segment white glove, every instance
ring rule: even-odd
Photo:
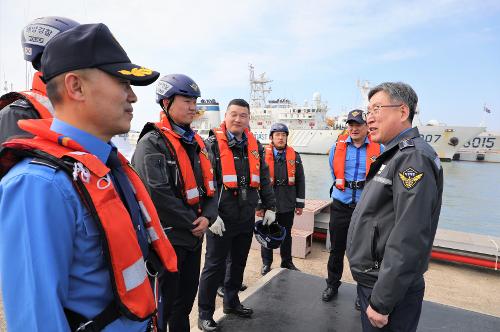
[[[218,216],[216,220],[209,228],[211,232],[218,235],[222,237],[223,236],[223,232],[226,231],[225,226],[223,220],[219,217]]]
[[[276,213],[274,211],[270,210],[266,210],[265,214],[264,215],[263,221],[263,225],[269,225],[275,222],[276,217]]]

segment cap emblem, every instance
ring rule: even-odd
[[[122,70],[118,71],[120,74],[125,75],[130,75],[138,77],[142,77],[147,76],[152,74],[152,70],[144,67],[139,67],[141,68],[133,68],[129,71],[130,70]]]

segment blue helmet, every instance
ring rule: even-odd
[[[47,43],[54,37],[60,33],[68,30],[80,24],[73,20],[64,17],[52,16],[48,16],[46,17],[37,18],[24,27],[21,37],[21,41],[23,49],[24,57],[26,61],[32,62],[34,68],[38,70],[40,67],[40,59]]]
[[[285,124],[281,123],[275,123],[271,126],[270,133],[270,138],[274,132],[284,132],[288,135],[289,134],[289,130],[287,126]]]
[[[268,249],[274,249],[279,248],[286,235],[286,229],[282,226],[275,222],[268,225],[264,225],[262,220],[258,220],[254,226],[254,232],[256,240],[264,247]]]
[[[200,90],[197,84],[189,77],[185,75],[181,74],[170,74],[162,77],[158,82],[156,92],[156,102],[161,104],[161,100],[170,98],[176,95],[180,95],[190,97],[197,98],[201,96]]]

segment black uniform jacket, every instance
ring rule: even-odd
[[[192,224],[198,217],[198,205],[190,206],[184,200],[182,194],[183,187],[180,170],[177,165],[175,157],[172,155],[163,138],[152,123],[147,123],[141,133],[136,149],[132,158],[132,164],[145,184],[154,203],[161,222],[169,239],[174,246],[181,246],[193,250],[198,249],[202,242],[200,238],[193,236],[191,230],[196,227]],[[185,149],[191,161],[197,182],[200,188],[204,188],[199,155],[200,148],[194,139],[191,144],[182,140],[182,145]],[[208,197],[204,195],[200,199],[201,215],[207,218],[211,224],[217,217],[217,197]]]
[[[285,158],[281,159],[274,158],[274,175],[275,179],[274,186],[274,191],[276,199],[277,213],[285,213],[293,211],[296,208],[304,208],[305,204],[305,179],[303,165],[299,153],[295,152],[296,156],[295,179],[295,185],[291,186],[288,183],[287,162]]]
[[[17,121],[23,119],[38,119],[39,117],[38,112],[32,107],[30,103],[24,100],[20,99],[3,108],[0,112],[0,145],[6,141],[7,141],[9,137],[18,136],[22,136],[24,137],[32,135],[24,131],[17,126]]]
[[[421,138],[417,128],[412,128],[396,140],[389,143],[384,151],[371,166],[361,198],[352,216],[347,239],[347,253],[353,278],[361,285],[373,288],[370,303],[375,310],[382,314],[389,314],[405,294],[410,287],[423,287],[423,274],[427,269],[442,203],[443,173],[439,159],[432,147]]]
[[[258,147],[260,158],[260,189],[258,190],[249,186],[250,173],[247,152],[247,140],[239,143],[233,138],[228,138],[228,145],[233,154],[235,167],[239,186],[238,190],[233,190],[225,187],[222,183],[222,171],[219,150],[215,135],[211,135],[205,142],[208,149],[214,157],[214,169],[216,174],[219,202],[219,215],[224,222],[226,230],[224,234],[251,231],[254,223],[253,217],[260,197],[262,201],[262,208],[267,209],[275,209],[276,205],[274,193],[270,184],[269,169],[264,160],[264,149],[258,141]],[[246,195],[241,191],[246,190]]]

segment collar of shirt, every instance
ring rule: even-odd
[[[400,143],[399,142],[403,136],[405,136],[406,133],[413,129],[414,128],[410,127],[402,131],[394,138],[386,144],[384,145],[388,148],[386,149],[389,149],[398,143]]]
[[[237,139],[234,134],[227,130],[227,138],[228,136],[229,140],[233,140],[238,144],[240,144],[246,141],[247,139],[245,132],[243,132],[242,137],[242,139],[240,140]]]
[[[286,154],[286,150],[281,150],[275,149],[277,148],[273,146],[273,149],[274,157],[278,156],[278,154],[282,157],[284,157]]]
[[[98,157],[105,164],[111,150],[114,146],[111,142],[107,143],[98,138],[91,134],[86,132],[56,118],[54,118],[51,126],[51,130],[63,135],[69,137],[79,143],[86,150],[91,153]]]
[[[347,140],[346,138],[346,143],[352,144],[352,140],[351,136],[348,136]],[[364,144],[369,144],[369,140],[367,135],[365,138]]]
[[[195,134],[193,130],[190,127],[189,129],[183,128],[172,121],[171,120],[171,124],[174,131],[175,132],[181,136],[182,136],[183,139],[188,142],[192,142],[193,139]]]

